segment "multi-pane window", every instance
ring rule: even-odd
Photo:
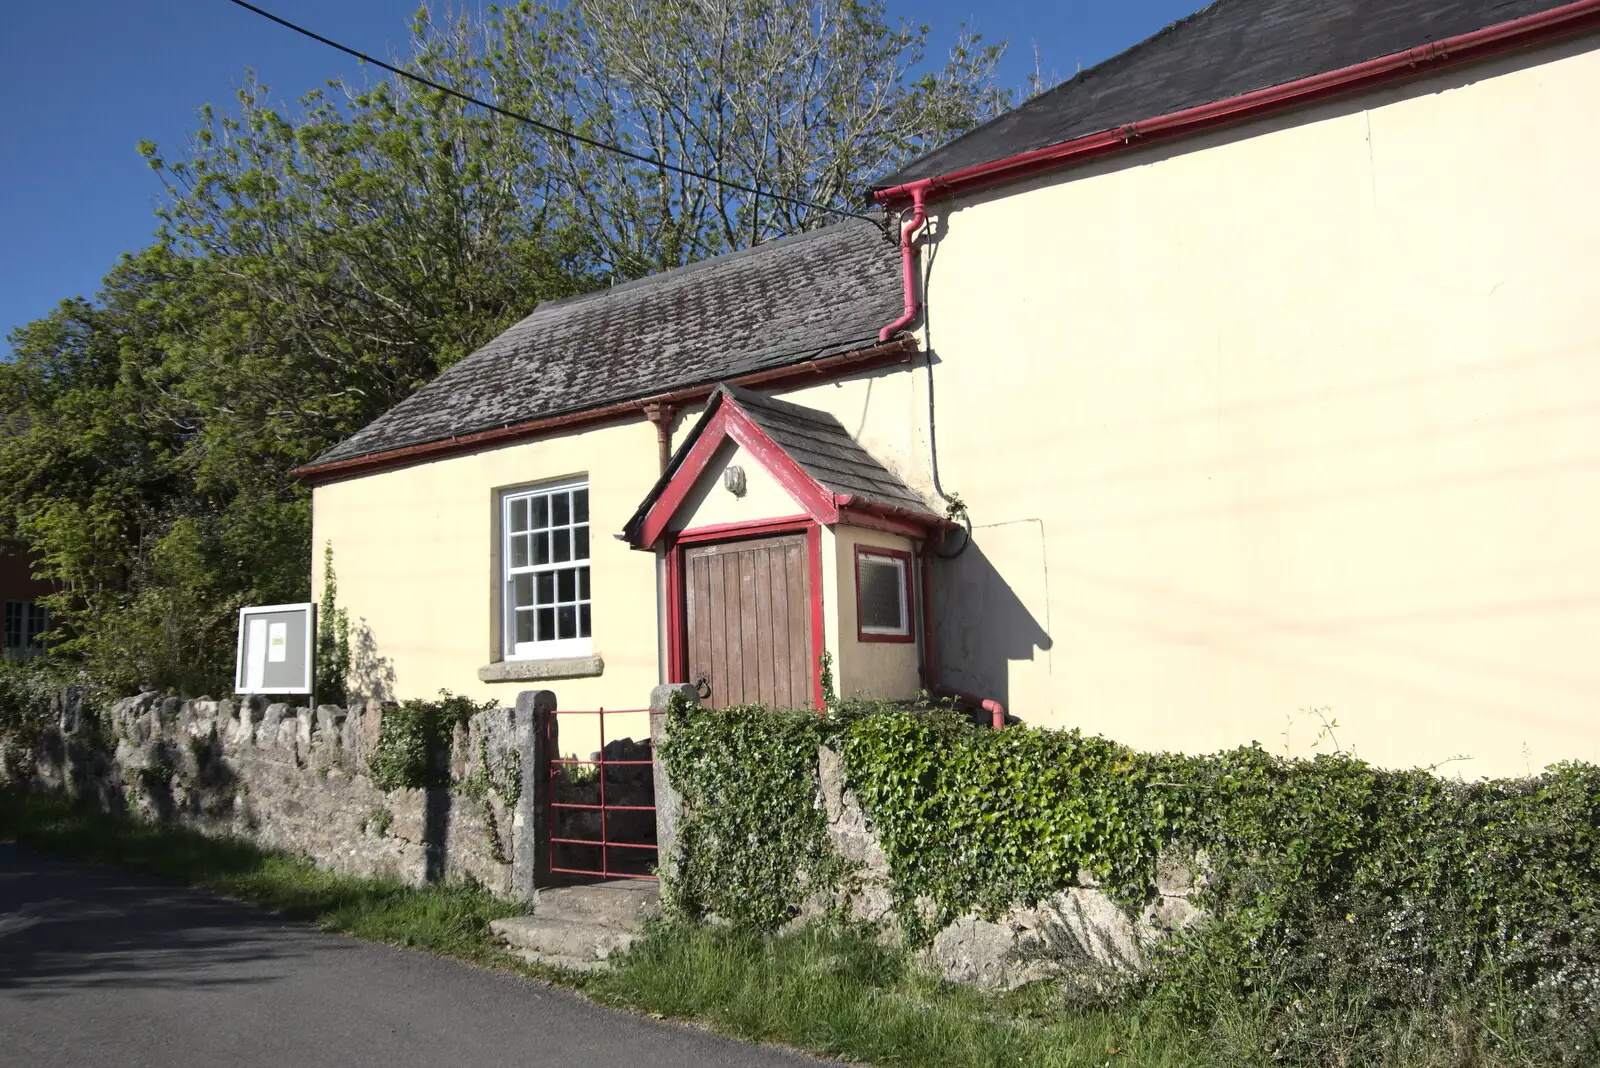
[[[42,652],[44,648],[44,635],[49,629],[48,612],[44,605],[33,602],[17,600],[7,600],[4,606],[3,633],[3,651],[6,656],[14,658],[29,656]]]
[[[503,501],[506,648],[508,657],[534,658],[582,655],[591,652],[590,538],[588,486],[584,480],[505,494]]]

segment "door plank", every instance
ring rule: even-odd
[[[759,664],[763,657],[769,653],[766,633],[761,629],[756,592],[756,561],[763,551],[752,546],[749,550],[738,555],[740,582],[741,619],[744,689],[746,704],[762,700]]]
[[[769,618],[773,624],[771,628],[773,683],[773,703],[779,707],[795,707],[791,681],[789,642],[788,595],[786,579],[786,554],[783,545],[773,545],[767,555],[768,575]]]
[[[740,553],[734,552],[722,556],[724,591],[723,598],[725,627],[726,705],[747,704],[744,684],[744,636],[740,590]]]
[[[726,599],[724,592],[722,558],[708,554],[704,559],[707,571],[708,597],[708,611],[706,617],[706,626],[710,651],[708,679],[711,690],[707,703],[712,709],[726,706],[727,686],[727,657],[725,623]]]
[[[691,598],[690,647],[690,667],[687,681],[694,683],[703,675],[709,677],[712,668],[713,658],[710,640],[710,628],[709,621],[715,609],[710,597],[708,565],[703,556],[689,556],[690,577],[686,585],[688,594]]]
[[[808,707],[812,704],[815,653],[811,649],[811,632],[810,605],[813,594],[809,587],[810,576],[805,543],[801,540],[784,547],[788,592],[788,617],[790,687],[793,694],[795,707]]]

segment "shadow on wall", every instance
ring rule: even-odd
[[[1053,643],[1045,625],[1041,624],[983,550],[981,529],[964,552],[954,558],[939,561],[934,572],[935,631],[942,683],[948,686],[1002,702],[1010,713],[1026,720],[1044,710],[1013,709],[1009,686],[1011,662],[1034,660],[1036,651],[1049,651]]]
[[[394,701],[395,670],[390,660],[378,653],[376,640],[368,622],[363,617],[354,629],[351,641],[350,665],[346,688],[349,693],[363,699],[373,699],[383,702]]]

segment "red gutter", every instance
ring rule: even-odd
[[[1187,135],[1268,115],[1334,97],[1366,90],[1403,79],[1600,28],[1600,0],[1580,0],[1533,15],[1436,41],[1386,56],[1223,100],[1136,122],[1033,151],[874,192],[875,200],[884,203],[910,198],[913,204],[1065,167],[1136,146]]]
[[[317,481],[370,473],[374,471],[424,462],[551,433],[613,421],[646,413],[651,405],[681,406],[702,403],[717,389],[715,382],[674,391],[464,435],[322,464],[309,464],[289,471],[290,476]],[[822,376],[837,376],[909,360],[918,350],[915,338],[903,337],[894,341],[787,366],[760,371],[730,379],[733,384],[753,388],[770,388],[815,380]]]
[[[904,305],[903,315],[880,330],[879,341],[883,343],[913,322],[922,306],[916,287],[916,266],[917,258],[914,243],[914,235],[926,221],[925,195],[929,185],[926,180],[899,187],[907,191],[912,198],[913,210],[911,218],[903,223],[901,229],[901,241]]]
[[[833,503],[837,510],[879,517],[883,519],[909,525],[908,536],[918,537],[954,526],[949,520],[924,512],[889,505],[854,494],[834,494]]]

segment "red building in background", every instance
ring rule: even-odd
[[[52,590],[50,584],[33,578],[34,562],[27,553],[14,547],[0,545],[0,621],[0,656],[7,658],[22,658],[38,654],[44,650],[43,634],[49,629],[49,614],[42,601]]]

